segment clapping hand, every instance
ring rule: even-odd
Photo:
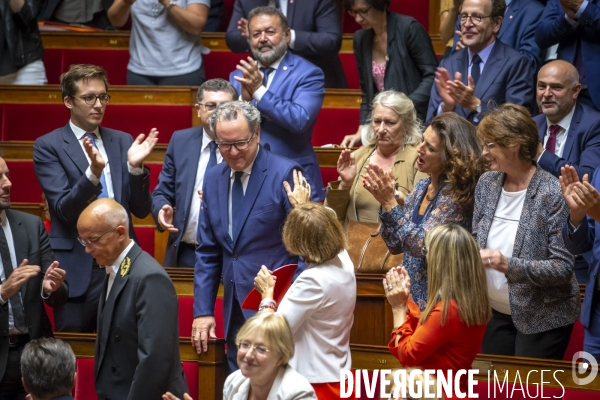
[[[165,203],[162,207],[158,214],[158,222],[161,227],[165,230],[169,232],[174,233],[178,232],[178,229],[173,225],[174,211],[171,205]]]
[[[585,217],[586,213],[595,220],[600,221],[600,194],[589,182],[588,174],[584,175],[581,182],[574,167],[567,165],[561,168],[561,175],[559,178],[562,192],[566,202],[570,209],[570,221],[575,226],[579,226]]]
[[[143,162],[146,158],[152,151],[158,140],[157,137],[159,132],[156,128],[152,128],[150,132],[147,136],[147,138],[145,134],[140,134],[135,140],[130,147],[127,153],[128,160],[128,164],[133,168],[137,168],[141,167]]]
[[[50,294],[54,292],[61,286],[64,281],[67,272],[59,268],[59,261],[54,261],[48,268],[45,273],[43,281],[43,289],[46,294]]]
[[[395,207],[398,203],[395,196],[395,188],[396,184],[395,179],[391,171],[385,173],[382,168],[375,164],[371,164],[366,167],[367,172],[364,177],[363,185],[375,198],[381,205],[384,212],[388,211]]]
[[[387,272],[386,276],[383,280],[383,284],[386,297],[392,308],[405,309],[407,308],[407,302],[410,296],[410,289],[411,285],[408,273],[404,267],[399,266],[391,269]]]
[[[242,76],[234,76],[234,79],[241,83],[243,88],[252,96],[256,91],[256,90],[262,86],[263,80],[263,76],[259,69],[257,61],[253,60],[250,56],[246,60],[240,60],[240,64],[236,65],[236,69],[242,73]]]
[[[273,299],[274,293],[274,289],[276,282],[276,278],[268,268],[264,265],[263,265],[254,280],[254,285],[257,291],[261,294],[263,299],[265,298],[269,298]]]
[[[283,185],[286,192],[289,200],[292,207],[296,207],[297,205],[306,203],[310,201],[311,193],[311,187],[303,175],[301,171],[296,171],[294,168],[293,173],[293,181],[294,187],[292,192],[290,184],[286,181],[283,182]]]
[[[39,266],[35,265],[28,265],[28,259],[24,259],[18,268],[14,269],[9,278],[4,281],[0,287],[0,295],[2,299],[6,300],[15,295],[19,290],[22,285],[26,284],[29,279],[37,275],[41,270]]]
[[[351,150],[345,148],[340,154],[337,164],[337,171],[341,179],[340,189],[347,189],[351,187],[353,183],[357,173],[355,157]]]
[[[237,28],[240,33],[242,37],[247,38],[245,39],[249,38],[248,23],[247,19],[243,18],[238,19],[238,23]]]
[[[449,88],[449,84],[451,80],[448,70],[442,67],[438,67],[436,71],[434,81],[439,94],[442,101],[442,112],[450,112],[454,110],[456,104],[454,98],[450,95]]]
[[[473,78],[469,75],[468,78],[468,85],[465,85],[462,81],[462,76],[459,72],[455,72],[455,81],[448,82],[448,92],[454,102],[463,108],[473,111],[475,111],[482,102],[474,95],[475,85]]]
[[[94,174],[99,180],[105,167],[106,163],[98,149],[94,145],[89,137],[85,137],[83,143],[84,149],[90,160],[90,171]]]

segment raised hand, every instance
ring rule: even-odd
[[[283,185],[286,192],[289,200],[292,207],[296,207],[297,205],[306,203],[310,201],[311,193],[311,187],[303,175],[301,171],[296,171],[294,168],[293,173],[293,181],[294,187],[292,191],[290,184],[286,181],[283,182]]]
[[[130,147],[127,153],[128,161],[129,165],[134,168],[137,168],[141,167],[143,162],[146,158],[152,151],[157,142],[159,132],[156,128],[152,128],[148,135],[140,134],[135,140]]]
[[[43,289],[46,294],[50,294],[54,292],[61,286],[64,281],[66,275],[66,271],[59,268],[59,261],[54,261],[48,268],[45,273],[43,283]]]
[[[247,19],[243,18],[238,19],[238,23],[237,28],[243,38],[249,38],[248,23]]]
[[[174,233],[178,232],[178,229],[173,225],[173,221],[174,213],[172,206],[166,204],[162,206],[162,207],[158,214],[158,222],[164,230]]]
[[[454,81],[448,83],[449,93],[455,103],[464,108],[474,112],[481,103],[481,102],[474,94],[475,86],[473,78],[470,76],[468,76],[468,86],[463,84],[461,79],[462,77],[460,73],[456,72]]]
[[[87,154],[90,159],[90,168],[92,173],[99,179],[101,178],[102,172],[105,167],[106,163],[98,149],[93,145],[91,140],[89,137],[85,137],[83,142],[84,148]]]
[[[449,88],[449,84],[451,80],[448,70],[442,67],[438,67],[436,71],[434,80],[439,94],[442,101],[442,112],[449,112],[454,110],[456,104],[453,97],[450,95]]]
[[[263,74],[260,72],[257,61],[253,60],[251,57],[247,57],[247,61],[241,59],[239,64],[235,68],[242,73],[242,76],[234,76],[234,79],[240,82],[250,95],[253,95],[256,90],[262,86],[263,80]]]
[[[569,165],[561,167],[561,175],[559,178],[562,193],[565,200],[570,209],[570,221],[575,226],[579,226],[585,218],[586,211],[584,206],[581,205],[573,196],[577,197],[575,190],[575,188],[580,181],[575,168]],[[587,179],[587,174],[583,177]]]
[[[400,266],[390,269],[386,274],[386,276],[383,280],[383,284],[386,297],[392,308],[398,308],[405,309],[407,306],[407,302],[410,296],[410,286],[411,288],[410,278],[404,267]]]
[[[340,154],[337,164],[337,171],[341,179],[341,183],[340,188],[345,189],[349,189],[352,185],[355,179],[357,172],[355,157],[353,153],[348,149],[344,149]]]
[[[257,291],[261,294],[263,299],[266,298],[273,298],[274,294],[274,289],[276,282],[276,277],[272,275],[272,272],[264,265],[262,265],[260,270],[254,280],[254,285]]]
[[[367,172],[364,177],[363,185],[374,197],[382,206],[382,210],[385,212],[390,210],[395,207],[398,203],[395,196],[395,179],[391,171],[385,173],[382,168],[374,164],[371,164],[366,167]]]
[[[26,284],[28,280],[37,275],[41,270],[40,266],[32,265],[28,265],[28,260],[24,259],[18,268],[14,269],[9,278],[4,281],[0,287],[0,295],[4,301],[15,295],[19,290],[22,285]]]

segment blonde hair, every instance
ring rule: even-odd
[[[425,309],[421,315],[420,322],[424,323],[438,302],[442,301],[441,326],[445,324],[449,303],[453,300],[457,303],[460,320],[468,326],[485,324],[491,319],[491,309],[488,294],[485,270],[481,260],[479,249],[475,240],[467,230],[457,224],[444,224],[436,227],[427,234],[425,242],[428,253],[427,257],[428,265],[428,290],[429,296]]]
[[[387,90],[376,95],[372,102],[371,109],[367,124],[368,128],[367,137],[370,142],[374,142],[375,136],[372,123],[373,115],[375,109],[377,105],[381,105],[394,111],[400,118],[402,122],[401,126],[404,131],[404,139],[403,143],[406,145],[415,145],[420,143],[422,138],[423,127],[421,122],[418,118],[414,104],[404,93],[393,90]]]
[[[341,225],[337,219],[336,213],[319,203],[306,203],[297,206],[289,213],[284,224],[282,237],[284,246],[292,254],[302,256],[306,262],[316,264],[321,264],[336,257],[341,251],[347,249],[347,243],[346,236]]]
[[[236,335],[236,344],[249,339],[257,333],[264,335],[267,341],[271,351],[275,350],[282,358],[282,364],[286,365],[290,359],[294,356],[295,348],[294,337],[286,318],[281,314],[275,313],[267,310],[258,313],[245,322]]]

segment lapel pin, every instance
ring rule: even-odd
[[[285,66],[284,65],[283,70],[287,70],[288,68],[289,67]]]
[[[509,19],[512,19],[513,17],[513,15],[511,15],[510,14]]]
[[[120,276],[123,277],[128,274],[131,264],[131,259],[128,257],[126,257],[123,261],[120,266]]]

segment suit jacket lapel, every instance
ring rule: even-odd
[[[508,31],[508,27],[514,23],[513,16],[517,14],[519,9],[519,0],[512,0],[508,6],[503,19],[501,28],[497,38],[501,40],[503,36],[504,32]]]
[[[479,99],[483,99],[484,95],[495,80],[506,61],[504,57],[505,52],[503,46],[499,40],[496,40],[481,75],[478,83],[475,89],[475,94]]]
[[[276,73],[269,87],[268,91],[270,92],[277,93],[280,85],[283,83],[293,68],[294,65],[292,53],[288,50],[281,61],[276,71]]]
[[[181,210],[185,210],[185,215],[189,217],[189,212],[192,196],[196,195],[198,194],[194,194],[194,187],[198,170],[198,166],[200,155],[202,150],[203,132],[203,128],[199,127],[194,135],[192,140],[187,148],[189,150],[185,156],[184,165],[189,168],[189,172],[185,178],[185,187],[184,191],[185,195],[183,204],[181,204]],[[183,224],[187,224],[187,220],[185,220]],[[181,230],[181,234],[183,234],[183,230]]]
[[[288,2],[287,9],[287,13],[286,18],[290,27],[293,26],[293,16],[294,18],[295,5],[294,0],[289,0]]]
[[[89,163],[80,144],[72,130],[68,122],[67,125],[63,128],[62,133],[64,143],[63,144],[63,149],[67,155],[73,162],[83,175],[89,166]]]
[[[107,155],[110,167],[110,177],[112,184],[114,195],[114,200],[120,203],[121,202],[122,190],[121,183],[122,179],[121,150],[119,143],[117,143],[116,138],[108,131],[106,129],[100,128],[99,132]]]
[[[562,155],[562,158],[568,160],[573,147],[576,136],[576,132],[577,132],[579,128],[579,124],[583,115],[582,107],[578,104],[576,104],[575,109],[568,132],[567,131],[567,136]]]
[[[547,125],[547,120],[544,116],[539,123],[538,126],[538,134],[542,144],[544,143],[544,139],[548,128]]]
[[[6,215],[9,222],[12,235],[15,252],[15,256],[17,264],[12,267],[16,269],[24,259],[28,258],[27,243],[29,243],[27,233],[20,219],[10,210],[6,210]],[[28,285],[21,285],[20,291],[23,301],[25,300],[25,296]]]
[[[254,163],[249,179],[241,208],[240,217],[243,219],[236,225],[240,228],[237,232],[233,232],[234,246],[240,233],[252,209],[257,197],[260,192],[267,174],[266,169],[268,153],[263,147],[259,151]]]
[[[487,242],[488,235],[492,224],[494,215],[502,190],[502,186],[505,179],[506,174],[500,174],[490,187],[489,190],[493,195],[490,199],[490,204],[484,208],[485,212],[484,215],[479,223],[480,225],[477,230],[478,234],[482,231],[483,235],[477,237],[477,241],[481,248],[484,248]]]

